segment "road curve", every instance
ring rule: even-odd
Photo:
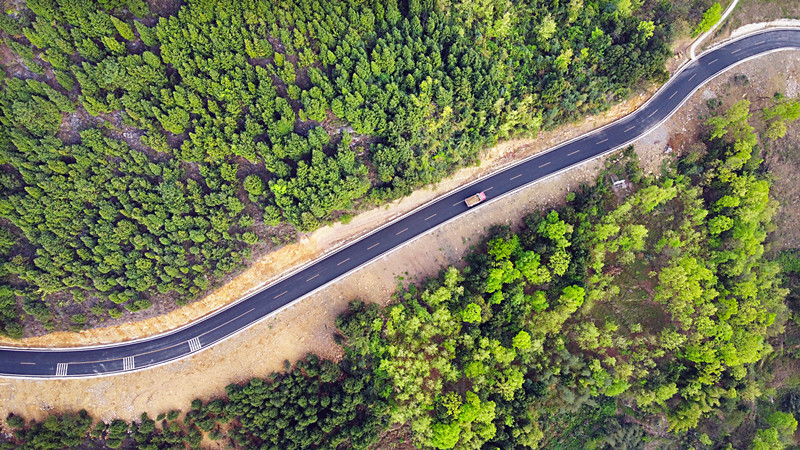
[[[703,84],[732,66],[759,55],[783,49],[800,49],[800,29],[772,29],[747,36],[706,51],[680,71],[647,102],[635,112],[615,122],[465,186],[415,210],[345,247],[287,276],[263,290],[207,317],[173,331],[148,338],[116,344],[78,348],[22,348],[0,347],[0,376],[18,378],[78,378],[117,374],[149,368],[185,357],[209,347],[243,330],[274,312],[311,293],[391,250],[468,211],[463,199],[478,192],[487,192],[486,203],[530,184],[628,144],[653,129],[665,120]]]
[[[703,42],[723,24],[735,8],[739,1],[740,0],[733,0],[723,13],[720,19],[708,30],[697,38],[695,40],[692,44],[690,48],[690,59],[695,61],[696,57],[696,50],[699,45]]]

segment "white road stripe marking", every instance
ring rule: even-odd
[[[436,214],[434,214],[424,219],[426,221],[436,216]]]
[[[190,339],[188,342],[190,349],[191,352],[194,352],[200,350],[202,346],[200,342],[198,337],[197,337]]]
[[[623,131],[626,133],[630,131],[636,127],[634,126],[632,126],[627,129]]]
[[[367,248],[367,250],[369,250],[379,245],[379,243],[377,243]]]
[[[671,99],[679,92],[677,90],[668,98]]]
[[[753,45],[759,45],[764,43],[767,41],[762,40],[762,41],[757,42]]]
[[[574,151],[568,154],[567,156],[570,156],[580,152],[580,150],[575,150],[577,151]]]
[[[402,230],[395,234],[397,235],[401,234],[408,230],[408,228],[406,228]]]
[[[252,308],[247,311],[246,312],[241,314],[210,330],[200,335],[199,337],[201,337],[213,332],[218,329],[248,314],[253,311],[256,308]],[[279,295],[279,296],[284,294],[288,291],[285,291],[285,292]],[[148,353],[152,353],[153,352],[148,352]],[[181,344],[177,344],[175,345],[179,345]]]
[[[135,367],[134,356],[130,356],[128,357],[124,357],[123,360],[123,370],[133,370]]]
[[[338,263],[337,266],[338,266],[345,263],[351,259],[352,258],[348,258]]]
[[[653,116],[658,110],[657,108],[656,110],[651,113],[651,114],[647,116],[649,118]]]
[[[487,188],[483,191],[485,192],[487,192],[492,189],[493,189],[493,185],[492,187]]]
[[[25,365],[36,365],[36,363],[28,362],[20,362],[20,364]]]
[[[712,64],[718,61],[718,59],[714,59],[714,60],[709,62],[708,64]]]
[[[310,278],[305,281],[308,282],[314,279],[320,275],[318,274],[315,275]]]
[[[741,48],[736,50],[735,50],[730,53],[733,54],[734,54],[742,50]]]
[[[289,291],[285,291],[275,296],[274,299],[276,299],[283,295],[287,293]]]
[[[539,168],[541,168],[546,166],[550,164],[551,164],[552,161],[551,161],[549,162],[548,162],[539,166]]]
[[[690,81],[697,75],[696,73],[694,74],[690,77],[688,81]]]
[[[522,176],[522,174],[520,174],[515,176],[511,178],[509,179],[512,180],[513,180]]]
[[[463,203],[463,201],[460,201],[452,205],[454,207],[459,205]]]
[[[608,138],[605,139],[596,143],[596,145],[598,145],[603,143],[609,140],[608,139]]]

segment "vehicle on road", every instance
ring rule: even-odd
[[[482,201],[486,199],[486,195],[484,192],[480,192],[470,197],[465,200],[467,207],[471,207]]]

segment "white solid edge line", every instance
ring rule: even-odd
[[[701,44],[706,38],[724,23],[727,18],[732,12],[735,7],[738,4],[739,0],[733,0],[730,5],[726,9],[718,21],[713,25],[711,29],[699,36],[692,44],[690,48],[690,58],[693,60],[697,58],[695,54],[697,46]]]
[[[382,257],[391,253],[442,226],[476,209],[472,208],[436,226],[416,235],[403,243],[378,255],[323,285],[297,298],[291,302],[265,315],[248,325],[221,339],[210,342],[198,352],[184,354],[172,359],[166,360],[156,364],[128,371],[119,371],[96,374],[56,377],[46,375],[38,376],[24,376],[0,373],[0,377],[19,379],[70,379],[93,378],[131,373],[154,368],[197,354],[213,346],[219,342],[229,339],[284,310],[355,271]],[[671,117],[694,93],[711,80],[730,69],[755,58],[782,51],[800,50],[798,47],[784,47],[763,52],[733,63],[714,73],[688,93],[684,98],[664,119],[628,141],[604,152],[571,165],[493,198],[489,199],[483,204],[487,204],[566,171],[606,155],[647,135]],[[120,347],[131,344],[145,342],[176,333],[218,314],[286,279],[314,264],[350,246],[338,248],[323,258],[311,262],[293,271],[260,290],[250,294],[223,308],[179,328],[156,335],[135,340],[93,346],[54,348],[20,347],[0,346],[0,349],[23,352],[28,351],[43,351],[54,352],[85,351],[113,347]],[[352,242],[354,244],[390,225],[439,200],[460,191],[489,177],[499,174],[508,169],[560,148],[570,143],[598,132],[636,113],[634,112],[610,123],[564,142],[544,151],[508,165],[438,197],[391,221]],[[785,30],[798,30],[798,27],[777,27],[758,30],[754,32],[723,43],[706,50],[698,58],[706,53],[761,33]],[[683,66],[642,105],[635,111],[640,111],[664,89],[685,69],[697,60]]]

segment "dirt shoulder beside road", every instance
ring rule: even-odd
[[[491,225],[501,223],[517,226],[522,215],[561,202],[565,193],[582,183],[592,181],[603,162],[595,160],[484,206],[422,237],[413,244],[387,255],[265,321],[228,340],[191,357],[162,367],[131,374],[83,380],[28,380],[0,379],[0,418],[12,412],[34,419],[41,419],[51,410],[59,411],[85,408],[95,417],[102,419],[120,418],[131,421],[144,411],[153,416],[172,409],[187,409],[194,398],[208,399],[223,394],[225,385],[282,370],[284,360],[293,361],[312,351],[329,358],[341,357],[332,337],[335,317],[345,310],[350,299],[359,298],[384,304],[390,301],[400,275],[405,281],[423,279],[438,272],[444,266],[458,263],[466,252]],[[793,96],[799,94],[800,52],[781,52],[748,62],[727,73],[700,90],[669,120],[635,144],[645,171],[658,171],[663,161],[692,143],[702,116],[707,114],[706,100],[714,98],[733,103],[744,93],[750,97],[766,97],[779,90]],[[322,230],[309,238],[309,245],[319,248],[344,238],[333,228]],[[750,82],[739,90],[732,81],[734,74],[745,74]],[[418,203],[436,195],[436,191],[423,191],[416,194]],[[350,226],[366,227],[366,219],[355,218]],[[776,180],[776,190],[783,183],[789,186],[797,182]],[[405,200],[393,208],[412,208]],[[253,286],[257,285],[257,274],[251,274]],[[242,293],[250,287],[243,281],[236,281],[242,283]],[[495,157],[494,164],[502,164],[502,157]],[[667,146],[674,149],[672,153],[666,153]],[[537,151],[526,147],[523,151]]]

